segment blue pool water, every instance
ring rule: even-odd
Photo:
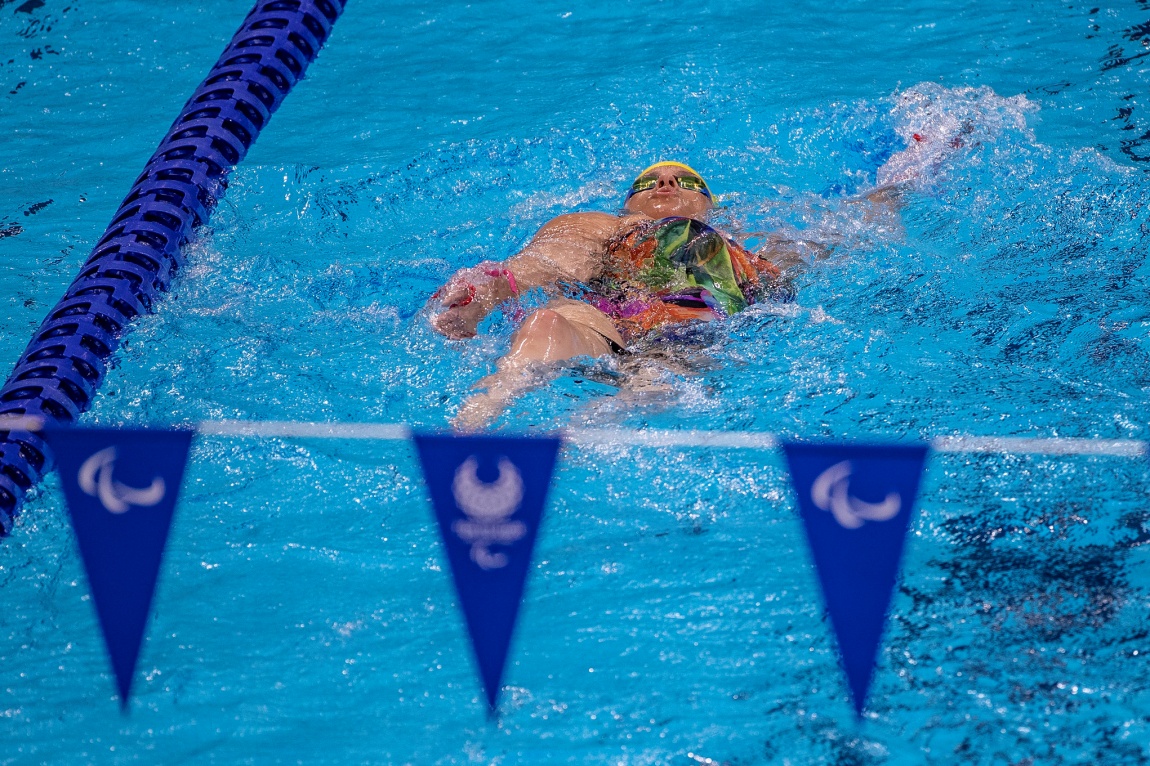
[[[1147,1],[1103,9],[1072,3],[767,4],[716,2],[688,11],[671,2],[379,3],[355,0],[310,72],[261,136],[189,255],[189,268],[157,313],[133,326],[86,423],[187,423],[216,418],[398,422],[440,429],[509,342],[512,319],[494,316],[474,342],[451,343],[429,331],[423,301],[455,268],[512,253],[547,219],[571,209],[614,210],[633,172],[661,156],[688,160],[725,196],[721,227],[748,235],[770,231],[835,245],[833,254],[802,278],[795,304],[758,306],[697,338],[690,368],[583,361],[515,405],[497,424],[508,432],[592,426],[750,430],[805,437],[916,439],[953,433],[1146,439],[1150,383],[1147,239]],[[131,717],[121,717],[55,478],[34,493],[12,536],[0,543],[0,763],[541,763],[1128,764],[1150,760],[1148,471],[1141,459],[942,454],[931,457],[866,721],[854,723],[779,455],[747,450],[568,448],[556,477],[497,722],[488,724],[411,447],[403,443],[201,438],[195,446],[138,674]],[[244,4],[0,0],[0,358],[11,364],[78,268],[164,131],[246,13]],[[931,171],[897,219],[864,217],[843,196],[865,189],[908,134],[971,125],[964,148],[920,164]]]

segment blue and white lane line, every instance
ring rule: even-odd
[[[929,443],[932,451],[946,453],[982,453],[1142,457],[1147,455],[1147,442],[1141,440],[1056,437],[1042,438],[953,435],[933,438]],[[780,446],[780,437],[770,433],[691,430],[569,428],[561,433],[569,443],[588,446],[617,445],[694,448],[702,447],[769,450]],[[411,438],[411,429],[403,424],[224,420],[211,420],[194,424],[195,430],[202,435],[249,438],[328,438],[374,440],[406,440]],[[0,418],[0,431],[39,431],[43,424],[40,418],[18,416]]]

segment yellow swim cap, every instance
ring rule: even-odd
[[[644,175],[659,167],[668,166],[677,167],[686,170],[691,173],[702,178],[700,173],[686,164],[674,161],[661,161],[653,164],[642,171],[639,175],[640,176]]]
[[[657,168],[666,167],[675,167],[686,171],[697,179],[701,188],[693,189],[702,193],[710,199],[713,198],[710,190],[700,173],[689,166],[683,163],[672,161],[661,161],[653,164],[640,172],[632,184],[626,195],[628,199],[634,194],[645,189],[639,188],[639,180]]]

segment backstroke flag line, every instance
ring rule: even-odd
[[[495,711],[506,661],[560,442],[558,438],[517,438],[415,434],[414,439],[471,640],[488,703],[489,713]]]
[[[115,673],[122,709],[127,710],[131,685],[156,584],[157,577],[193,435],[192,430],[52,428],[43,433],[54,454],[98,618]]]
[[[838,644],[856,715],[862,715],[874,669],[926,455],[927,445],[885,446],[784,443],[783,447],[815,565]]]

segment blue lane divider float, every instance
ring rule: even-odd
[[[136,181],[78,275],[36,332],[0,393],[0,416],[36,416],[55,423],[70,423],[89,408],[123,328],[137,316],[150,312],[184,264],[182,249],[196,227],[206,222],[226,187],[228,172],[241,160],[273,114],[315,58],[345,6],[347,0],[264,0],[256,3],[210,72],[192,95]],[[53,465],[44,440],[32,431],[0,431],[0,532],[8,534],[27,492]]]

